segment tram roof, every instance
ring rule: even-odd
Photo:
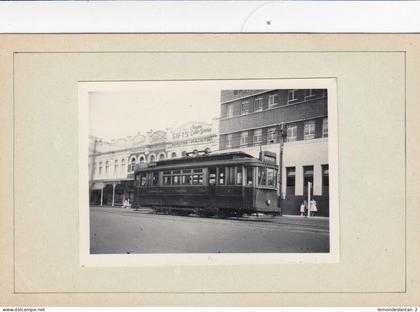
[[[238,151],[239,152],[217,153],[211,153],[202,155],[192,156],[186,156],[181,158],[161,160],[155,163],[155,165],[145,167],[136,169],[136,171],[141,170],[160,169],[179,168],[189,166],[194,167],[216,165],[224,164],[245,163],[256,163],[265,164],[264,162],[246,153]],[[266,164],[269,166],[276,167],[276,165]]]
[[[239,151],[236,152],[218,153],[209,153],[201,155],[193,156],[185,156],[181,158],[169,159],[161,160],[157,162],[157,166],[161,165],[176,164],[185,163],[198,162],[209,161],[222,160],[226,160],[244,158],[255,158],[249,154]]]

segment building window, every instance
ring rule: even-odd
[[[121,162],[121,173],[125,173],[125,159],[122,159]]]
[[[264,100],[260,97],[261,98],[256,98],[254,102],[254,110],[255,112],[263,110],[262,109],[262,100]]]
[[[246,132],[242,132],[241,135],[241,139],[240,143],[243,147],[243,145],[247,145],[248,143],[248,131],[244,131]]]
[[[262,129],[256,129],[258,130],[254,130],[253,143],[256,144],[260,144],[262,141]]]
[[[249,102],[247,101],[243,102],[241,104],[241,115],[244,115],[249,113]]]
[[[315,137],[315,121],[313,120],[309,121],[306,121],[304,124],[304,139],[306,140],[310,139],[314,139]]]
[[[105,168],[105,173],[108,174],[109,172],[109,161],[106,161]]]
[[[290,195],[294,195],[295,193],[295,188],[296,174],[295,167],[286,167],[286,194]]]
[[[322,165],[322,186],[324,187],[328,187],[329,185],[329,166],[327,163],[326,165]]]
[[[268,102],[268,104],[269,108],[274,107],[276,104],[277,106],[277,94],[271,94],[273,95],[269,95]]]
[[[171,157],[172,158],[176,158],[177,156],[176,152],[172,152]]]
[[[151,163],[152,162],[155,162],[155,155],[151,155],[149,159]]]
[[[130,172],[134,172],[136,159],[134,156],[131,160],[130,168]]]
[[[117,174],[118,170],[118,160],[115,160],[114,163],[114,173]]]
[[[274,126],[273,128],[269,128],[267,132],[267,143],[269,144],[271,143],[275,143],[276,141],[276,129]]]
[[[226,137],[226,148],[231,148],[232,146],[232,134],[228,134]]]
[[[303,167],[303,171],[304,181],[303,179],[305,193],[307,194],[308,181],[312,183],[312,190],[313,188],[313,166],[305,166]]]
[[[328,118],[324,118],[323,120],[322,129],[322,137],[328,137]]]
[[[292,90],[288,90],[288,103],[292,102],[297,100],[296,95],[297,94],[295,94],[297,90],[293,89]]]
[[[305,99],[310,98],[314,96],[313,91],[313,89],[306,89],[305,92]]]
[[[159,156],[159,160],[164,160],[165,158],[165,156],[162,152]]]
[[[145,161],[145,157],[144,156],[140,156],[139,161],[139,163],[144,163]]]
[[[229,118],[233,117],[233,104],[227,104],[227,118]]]
[[[102,175],[102,162],[99,162],[99,175]]]
[[[297,125],[287,125],[287,141],[291,142],[292,141],[296,141],[297,139]]]

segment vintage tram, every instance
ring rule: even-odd
[[[135,195],[133,207],[152,207],[156,212],[173,213],[184,215],[195,213],[201,216],[240,216],[244,214],[261,213],[272,215],[279,214],[277,188],[277,181],[278,167],[276,163],[276,153],[261,152],[259,159],[243,152],[220,153],[216,154],[196,151],[181,158],[162,160],[142,167],[137,166],[134,173]]]

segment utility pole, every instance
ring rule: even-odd
[[[310,217],[311,217],[311,213],[310,209],[311,205],[310,206],[311,196],[311,192],[312,184],[309,180],[308,182],[308,186],[307,203],[307,216]]]
[[[279,186],[280,204],[280,208],[282,208],[281,204],[283,199],[282,190],[283,182],[282,184],[283,176],[283,155],[284,139],[286,138],[287,134],[288,133],[284,130],[284,126],[282,123],[278,125],[278,129],[277,129],[279,136],[280,141],[279,162]]]

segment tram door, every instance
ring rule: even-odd
[[[209,207],[214,208],[216,208],[216,186],[217,172],[216,167],[209,167],[208,178],[209,198]]]

